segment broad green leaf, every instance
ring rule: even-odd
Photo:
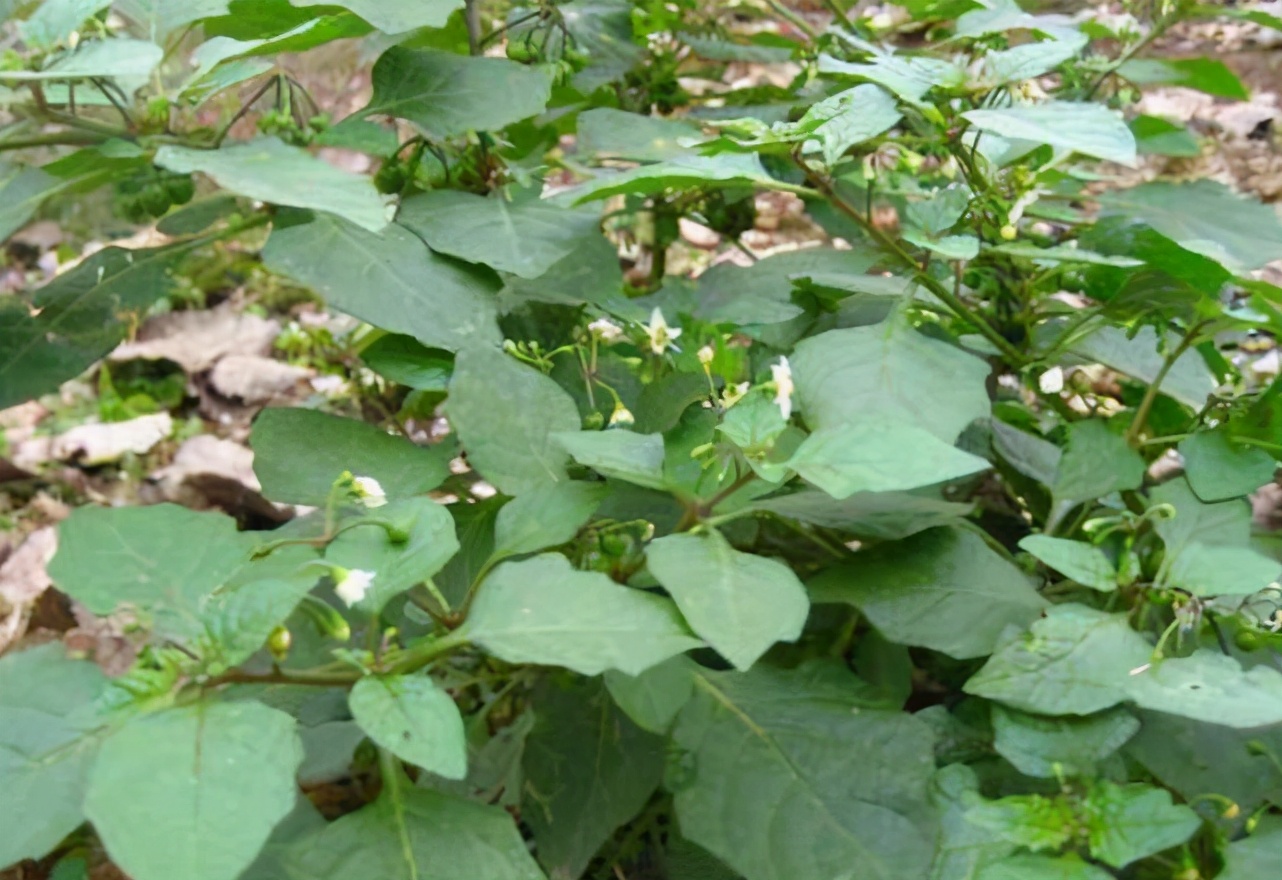
[[[135,23],[146,37],[156,43],[163,44],[168,36],[187,25],[200,20],[228,14],[230,0],[114,0],[113,8],[127,19]]]
[[[834,165],[848,149],[886,132],[900,120],[901,114],[894,98],[876,84],[859,85],[816,103],[809,108],[798,124],[801,129],[817,140],[825,162]]]
[[[1202,501],[1211,502],[1222,501],[1250,494],[1271,481],[1278,466],[1273,456],[1258,447],[1234,444],[1225,431],[1198,432],[1179,444],[1178,450],[1184,460],[1185,474],[1191,488]]]
[[[463,7],[463,0],[290,0],[291,4],[298,7],[327,6],[338,6],[349,10],[386,34],[395,35],[425,27],[436,28],[444,27],[452,12]]]
[[[815,430],[881,416],[918,426],[950,444],[970,422],[989,415],[990,406],[985,384],[990,368],[984,361],[944,342],[926,337],[897,320],[879,325],[829,331],[801,342],[790,359],[798,402],[807,423]]]
[[[973,769],[966,764],[955,763],[941,767],[931,780],[930,797],[940,816],[940,837],[930,875],[930,880],[975,880],[985,867],[1001,860],[1015,850],[1015,846],[992,830],[968,820],[967,813],[973,807],[983,802],[979,789],[979,781]]]
[[[994,451],[1019,473],[1047,486],[1054,483],[1062,456],[1060,447],[1051,442],[1012,427],[999,419],[993,419],[990,423]]]
[[[581,877],[592,858],[618,827],[635,816],[643,807],[662,779],[665,761],[664,740],[635,726],[615,705],[599,680],[578,679],[567,687],[548,681],[535,692],[532,700],[536,721],[525,743],[522,765],[524,772],[521,815],[533,830],[539,860],[552,878],[571,880]]]
[[[59,526],[59,549],[49,567],[49,574],[59,589],[101,616],[123,607],[133,610],[158,633],[172,638],[190,639],[202,635],[205,627],[200,619],[204,601],[247,560],[253,541],[251,536],[237,531],[234,519],[218,513],[192,511],[169,503],[151,506],[112,508],[81,507]]]
[[[11,865],[26,859],[40,859],[85,821],[82,806],[86,773],[99,745],[95,731],[103,722],[93,708],[106,689],[109,681],[94,662],[69,659],[58,642],[8,653],[0,662],[0,810],[6,818],[0,829],[0,864]]]
[[[1154,517],[1154,527],[1166,546],[1168,559],[1174,559],[1189,546],[1196,543],[1245,547],[1249,544],[1252,525],[1251,506],[1242,499],[1213,503],[1203,503],[1192,491],[1186,480],[1176,478],[1157,486],[1149,493],[1151,506],[1168,505],[1174,510],[1174,516]]]
[[[556,196],[554,201],[572,205],[604,199],[617,195],[653,195],[668,189],[677,189],[718,184],[733,186],[769,185],[775,183],[755,154],[724,153],[713,156],[688,156],[669,159],[659,163],[644,165],[629,170],[610,173],[600,172],[595,177]]]
[[[494,557],[499,558],[534,552],[563,544],[571,540],[590,519],[607,494],[606,486],[576,481],[548,485],[523,494],[503,506],[496,519]]]
[[[707,377],[701,374],[681,372],[674,372],[643,387],[633,408],[635,432],[639,434],[661,434],[677,426],[686,410],[696,403],[709,399],[711,394]],[[727,415],[728,421],[736,410],[732,408]]]
[[[289,146],[275,137],[262,137],[213,151],[165,144],[156,153],[155,164],[176,173],[204,173],[224,188],[247,197],[276,204],[332,213],[374,233],[384,229],[391,220],[389,207],[367,177],[344,172],[299,148]]]
[[[45,0],[28,19],[19,25],[19,30],[25,42],[31,46],[46,49],[63,42],[89,18],[95,16],[111,4],[111,0]]]
[[[255,420],[249,441],[254,451],[254,469],[266,495],[277,502],[324,506],[335,482],[344,472],[377,480],[390,499],[419,495],[437,487],[449,474],[450,444],[421,448],[402,436],[390,434],[372,424],[299,408],[268,408]]]
[[[1117,71],[1119,75],[1138,85],[1173,85],[1197,90],[1212,95],[1233,100],[1250,100],[1250,95],[1237,75],[1220,60],[1209,58],[1188,58],[1163,60],[1144,58],[1132,58],[1121,65]]]
[[[127,321],[176,288],[169,272],[186,249],[179,247],[132,251],[113,247],[98,252],[34,292],[32,309],[12,296],[0,300],[0,408],[5,408],[57,389],[58,385],[81,374],[123,339]]]
[[[1114,492],[1139,488],[1146,470],[1144,461],[1122,436],[1111,431],[1101,419],[1076,421],[1069,425],[1067,442],[1059,462],[1054,483],[1050,487],[1060,516],[1076,504],[1104,497]]]
[[[303,757],[293,718],[258,702],[226,702],[172,708],[133,720],[105,741],[89,776],[84,808],[115,864],[137,880],[171,880],[176,876],[198,880],[233,880],[252,862],[267,839],[272,827],[292,810],[296,796],[294,775]]]
[[[1144,784],[1120,785],[1101,780],[1091,790],[1084,803],[1085,825],[1089,832],[1088,840],[1092,857],[1120,869],[1140,859],[1185,842],[1201,825],[1201,819],[1191,808],[1183,804],[1172,804],[1170,792]]]
[[[995,749],[1022,773],[1038,778],[1054,778],[1061,775],[1090,775],[1098,764],[1112,755],[1138,732],[1141,724],[1131,713],[1119,708],[1083,717],[1049,717],[1030,715],[994,704],[992,711]]]
[[[980,240],[974,235],[950,235],[937,238],[932,238],[912,230],[906,230],[900,234],[905,241],[928,250],[945,260],[956,261],[966,261],[974,259],[979,254]]]
[[[445,392],[453,369],[453,357],[445,350],[425,346],[410,336],[398,334],[390,334],[381,337],[362,350],[360,354],[362,360],[374,371],[391,380],[417,390]]]
[[[1026,43],[1007,49],[990,52],[983,56],[976,81],[969,84],[973,87],[979,84],[986,88],[992,88],[1009,83],[1024,81],[1045,75],[1079,54],[1089,41],[1085,35],[1073,32],[1054,39]]]
[[[392,502],[371,512],[370,518],[390,522],[406,537],[404,541],[392,541],[383,525],[373,523],[359,525],[345,530],[326,547],[325,560],[350,570],[361,570],[375,573],[368,592],[357,607],[375,614],[392,598],[436,575],[459,549],[452,518],[446,508],[431,498],[419,497]]]
[[[616,247],[604,235],[593,235],[580,241],[574,252],[560,260],[545,273],[534,279],[523,279],[518,276],[509,276],[500,294],[501,307],[505,311],[510,311],[527,301],[574,305],[616,303],[623,286],[623,276]]]
[[[153,42],[124,38],[108,38],[83,42],[74,50],[61,55],[49,66],[41,70],[0,70],[0,82],[14,82],[85,79],[90,78],[146,78],[161,61],[164,51]]]
[[[1169,481],[1153,490],[1150,496],[1153,505],[1168,505],[1174,509],[1174,516],[1157,519],[1154,527],[1166,545],[1166,554],[1160,576],[1166,582],[1201,596],[1228,595],[1248,595],[1265,587],[1279,575],[1280,563],[1250,548],[1251,522],[1250,506],[1240,499],[1208,504],[1198,499],[1184,479]]]
[[[482,583],[465,625],[454,632],[459,638],[476,643],[506,662],[564,666],[587,676],[613,669],[636,675],[666,659],[702,644],[689,634],[674,605],[668,599],[616,584],[602,573],[574,571],[565,556],[546,554],[521,561],[503,563]]]
[[[1107,266],[1119,268],[1133,268],[1144,264],[1142,260],[1124,256],[1106,255],[1075,246],[1077,242],[1047,247],[1039,247],[1035,245],[1017,242],[1009,242],[986,248],[988,252],[1055,263],[1076,263]]]
[[[787,565],[765,557],[737,551],[716,531],[704,536],[685,534],[670,535],[651,542],[646,551],[648,570],[672,596],[692,629],[738,669],[747,670],[777,641],[794,642],[800,635],[809,611],[809,601],[804,587]]]
[[[1269,880],[1276,872],[1279,858],[1282,858],[1282,821],[1275,816],[1267,815],[1262,817],[1260,822],[1252,834],[1229,844],[1224,850],[1225,867],[1217,880]]]
[[[1073,856],[1058,857],[1037,855],[1015,855],[984,867],[975,876],[975,880],[1112,880],[1112,875],[1100,868]]]
[[[744,268],[726,262],[713,267],[698,277],[695,300],[688,312],[695,318],[721,324],[765,324],[782,322],[803,314],[803,309],[792,301],[792,288],[800,278],[831,273],[861,277],[877,260],[876,253],[860,250],[840,250],[829,248],[807,248],[764,258]]]
[[[961,115],[978,129],[1003,137],[1050,145],[1058,150],[1077,153],[1133,167],[1137,161],[1135,138],[1121,118],[1102,104],[1051,101],[1043,104],[1016,106],[999,109],[984,109],[967,111]]]
[[[694,692],[694,674],[700,669],[687,656],[679,655],[655,665],[635,676],[612,670],[606,671],[603,676],[604,682],[614,700],[627,716],[640,727],[653,733],[665,734],[680,711]]]
[[[0,190],[0,241],[6,240],[26,224],[45,200],[62,191],[68,186],[68,182],[37,167],[26,167],[6,175]]]
[[[1233,271],[1255,270],[1275,257],[1282,245],[1282,218],[1273,206],[1239,196],[1223,184],[1208,179],[1182,184],[1154,182],[1104,195],[1099,199],[1104,216],[1119,215],[1147,225],[1184,248],[1222,263]]]
[[[575,74],[572,81],[573,86],[585,95],[608,83],[621,81],[627,73],[637,67],[643,57],[643,49],[635,43],[632,23],[633,5],[627,0],[572,0],[558,5],[558,11],[577,49],[589,55],[586,66]]]
[[[832,427],[825,427],[808,437],[787,462],[787,466],[837,500],[845,499],[856,493],[903,491],[944,482],[986,470],[991,466],[986,460],[957,448],[923,427],[874,415],[866,419]]]
[[[1111,615],[1075,603],[1050,607],[1043,618],[1033,623],[1030,631],[999,647],[983,668],[965,684],[965,692],[994,700],[1028,712],[1050,715],[1088,715],[1117,705],[1130,697],[1133,671],[1150,662],[1152,648],[1145,639],[1129,627],[1126,615]]]
[[[661,434],[640,434],[622,429],[611,429],[604,431],[581,431],[556,434],[553,439],[580,464],[592,468],[604,476],[655,489],[665,489],[669,485],[664,473],[664,442]]]
[[[211,667],[229,668],[246,661],[265,644],[275,628],[283,624],[315,583],[315,571],[289,580],[266,577],[233,587],[225,586],[214,593],[204,605],[202,616],[208,635],[199,646],[202,658]],[[294,565],[301,565],[315,557],[309,549]]]
[[[824,54],[819,56],[819,72],[827,74],[858,77],[881,86],[909,103],[920,104],[923,96],[934,87],[949,89],[963,86],[966,73],[956,65],[946,60],[920,56],[881,54],[874,56],[869,63],[849,63]]]
[[[933,849],[926,790],[933,768],[930,730],[923,722],[903,713],[861,707],[856,700],[857,680],[838,669],[784,671],[760,666],[749,673],[698,673],[695,695],[679,715],[672,739],[688,756],[689,775],[672,769],[669,780],[682,833],[726,862],[749,880],[775,880],[851,876],[856,867],[861,880],[905,880],[926,877]]]
[[[1076,582],[1102,592],[1111,592],[1117,589],[1118,574],[1116,568],[1102,549],[1088,543],[1043,535],[1030,535],[1019,541],[1019,547],[1031,554],[1046,565]]]
[[[1127,694],[1139,707],[1229,727],[1249,728],[1282,723],[1282,673],[1267,666],[1257,666],[1245,671],[1234,658],[1208,649],[1202,649],[1188,657],[1163,659],[1129,678]]]
[[[456,351],[468,346],[499,340],[493,295],[499,284],[488,271],[477,271],[431,252],[416,236],[401,227],[390,225],[377,235],[335,216],[320,214],[305,223],[275,228],[262,253],[267,267],[315,290],[332,306],[388,330],[411,335],[426,346]]]
[[[1091,362],[1103,364],[1146,383],[1152,383],[1162,369],[1165,356],[1158,346],[1158,337],[1154,329],[1146,325],[1132,336],[1124,329],[1102,324],[1099,328],[1071,345],[1071,352]],[[1205,404],[1207,396],[1215,389],[1217,382],[1197,350],[1190,350],[1177,359],[1174,366],[1167,374],[1161,385],[1162,393],[1193,409],[1199,409]],[[1176,343],[1168,341],[1166,350]]]
[[[582,112],[577,119],[577,149],[597,160],[618,159],[642,162],[656,162],[688,155],[692,149],[682,142],[698,142],[704,138],[699,126],[681,119],[671,119],[626,112],[601,106]]]
[[[291,52],[301,52],[339,39],[360,37],[370,33],[370,26],[361,19],[346,12],[314,17],[302,10],[295,10],[304,20],[282,33],[278,27],[269,27],[265,33],[251,29],[249,33],[240,34],[246,39],[234,39],[227,36],[216,36],[207,40],[193,51],[191,60],[196,69],[181,89],[183,95],[196,101],[271,69],[270,62],[260,61],[259,57]],[[222,20],[237,23],[252,21],[253,8],[264,4],[260,1],[237,5],[233,14]],[[289,5],[277,4],[274,9],[290,9]]]
[[[901,492],[857,493],[838,501],[824,491],[804,489],[790,494],[774,496],[752,502],[752,508],[826,528],[836,529],[859,537],[883,540],[899,540],[931,528],[948,524],[971,512],[971,505],[945,501],[926,492],[919,494]]]
[[[424,675],[409,676],[367,676],[356,683],[348,697],[353,718],[376,743],[404,760],[449,779],[463,779],[467,772],[467,750],[463,720],[452,698]]]
[[[554,380],[492,348],[477,345],[458,352],[445,410],[473,467],[502,492],[513,495],[567,480],[565,469],[569,457],[558,440],[557,433],[577,430],[581,423],[575,402]]]
[[[1025,627],[1038,618],[1047,605],[1032,587],[1026,575],[994,551],[978,535],[962,529],[940,528],[857,553],[851,561],[828,569],[809,583],[812,599],[818,603],[847,603],[859,609],[872,625],[893,642],[930,648],[961,659],[990,654],[1007,626]]]
[[[386,115],[407,119],[432,139],[444,139],[474,131],[497,130],[541,112],[549,100],[551,83],[548,71],[540,67],[522,65],[505,59],[460,56],[435,50],[413,50],[398,46],[385,51],[373,68],[373,97],[361,116]]]
[[[565,209],[526,193],[511,202],[501,195],[486,197],[453,190],[433,190],[410,198],[402,204],[397,220],[423,239],[434,251],[478,263],[528,279],[538,278],[579,247],[588,235],[598,235],[599,212]]]
[[[1248,596],[1266,588],[1282,574],[1282,562],[1249,548],[1213,545],[1195,541],[1184,547],[1171,561],[1165,572],[1169,583],[1202,598],[1223,595]]]
[[[386,787],[380,799],[325,826],[292,847],[287,858],[289,880],[350,880],[367,877],[382,880],[459,880],[464,877],[491,880],[544,880],[511,817],[502,809],[474,801],[400,783],[390,793]]]
[[[1140,115],[1129,121],[1129,125],[1136,138],[1139,155],[1156,155],[1183,158],[1194,158],[1200,155],[1202,148],[1198,138],[1186,127],[1156,116]]]

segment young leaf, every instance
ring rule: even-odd
[[[554,484],[525,493],[503,506],[496,519],[494,557],[501,558],[538,551],[569,542],[589,520],[608,492],[604,485],[575,481]]]
[[[1019,547],[1031,554],[1046,565],[1078,583],[1102,592],[1111,592],[1117,589],[1118,572],[1102,549],[1088,543],[1043,535],[1030,535],[1019,541]]]
[[[1015,106],[1001,109],[984,109],[967,111],[961,115],[978,129],[1004,137],[1049,145],[1057,149],[1115,162],[1132,167],[1136,166],[1137,156],[1134,136],[1120,116],[1101,104],[1051,101],[1043,104]]]
[[[273,137],[260,138],[211,151],[173,145],[162,145],[155,157],[155,165],[179,173],[199,172],[207,175],[224,188],[247,197],[276,204],[333,213],[373,233],[386,228],[391,218],[388,206],[367,178],[344,172],[298,148],[292,147]]]
[[[376,235],[338,217],[319,213],[308,222],[276,227],[262,253],[267,267],[313,289],[325,297],[332,306],[388,330],[411,335],[426,346],[456,351],[471,345],[499,341],[493,295],[500,285],[489,270],[471,268],[434,254],[420,239],[398,225],[391,225]]]
[[[603,173],[556,196],[554,201],[571,205],[600,200],[617,195],[652,195],[667,189],[720,184],[726,186],[750,186],[754,184],[769,185],[775,183],[755,154],[724,153],[712,156],[686,156],[614,173]]]
[[[167,880],[177,875],[194,880],[233,880],[253,861],[276,823],[292,810],[296,796],[294,775],[303,757],[293,718],[257,702],[199,703],[166,710],[131,721],[105,741],[89,776],[84,808],[114,862],[136,880]]]
[[[1119,708],[1080,718],[1074,717],[1051,718],[1026,714],[994,704],[992,711],[995,749],[1022,773],[1041,778],[1091,774],[1096,765],[1112,755],[1138,732],[1141,724],[1131,713]]]
[[[7,654],[0,662],[0,810],[6,818],[0,829],[0,864],[11,865],[26,859],[40,859],[84,821],[82,809],[86,773],[95,756],[101,736],[94,735],[104,720],[94,711],[94,704],[106,690],[109,681],[94,662],[67,658],[64,648],[56,642]]]
[[[404,760],[448,779],[463,779],[467,772],[467,750],[463,720],[452,698],[424,675],[407,676],[366,677],[357,682],[347,698],[353,718],[378,745],[389,750]]]
[[[1250,95],[1241,81],[1228,66],[1218,59],[1202,58],[1162,59],[1132,58],[1118,68],[1118,74],[1138,85],[1174,85],[1196,90],[1219,97],[1245,101],[1250,99]]]
[[[445,410],[472,464],[486,479],[506,494],[514,495],[567,480],[565,467],[569,457],[556,438],[557,433],[577,430],[581,423],[577,407],[571,397],[552,379],[492,348],[477,345],[458,352]]]
[[[925,647],[962,659],[991,654],[1003,631],[1010,626],[1026,627],[1040,616],[1047,605],[1021,571],[1000,556],[972,531],[942,528],[857,553],[850,562],[827,569],[808,585],[815,603],[845,602],[859,609],[885,637],[902,644]]]
[[[324,506],[335,482],[345,472],[377,480],[391,499],[423,494],[437,487],[449,474],[448,463],[454,451],[449,443],[423,448],[368,423],[299,408],[268,408],[255,420],[249,441],[255,453],[254,469],[266,495],[277,502]]]
[[[532,828],[540,861],[552,877],[580,877],[594,855],[617,828],[637,814],[663,779],[665,740],[637,727],[617,708],[599,680],[578,680],[567,688],[548,681],[535,692],[532,705],[537,720],[526,741],[522,763],[524,774],[522,816]]]
[[[1089,832],[1088,840],[1092,857],[1118,868],[1123,868],[1140,859],[1185,842],[1201,826],[1201,819],[1191,808],[1183,804],[1173,804],[1167,791],[1144,784],[1118,785],[1108,781],[1099,781],[1091,790],[1084,804],[1085,824]]]
[[[616,584],[601,573],[574,571],[565,556],[546,554],[526,560],[501,564],[482,584],[465,625],[455,632],[458,637],[477,644],[507,662],[564,666],[587,676],[613,669],[636,675],[663,660],[703,644],[689,634],[674,605],[668,599]]]
[[[361,116],[386,115],[407,119],[432,139],[444,139],[474,131],[496,130],[541,112],[549,101],[551,84],[548,71],[541,67],[523,65],[504,59],[461,56],[434,50],[415,50],[397,46],[385,51],[372,70],[373,97]]]
[[[857,864],[861,880],[898,880],[925,875],[931,856],[926,787],[933,770],[930,728],[907,714],[860,707],[852,695],[854,678],[836,669],[783,671],[762,666],[749,673],[698,673],[694,697],[679,715],[673,735],[676,746],[689,753],[690,775],[674,769],[668,779],[683,834],[730,864],[748,880],[783,880],[841,876]],[[772,830],[786,826],[806,833],[780,834]]]
[[[977,804],[967,811],[966,817],[971,822],[994,831],[1008,842],[1035,851],[1059,849],[1072,838],[1077,821],[1071,805],[1064,799],[1033,794],[1010,796]]]
[[[650,573],[670,593],[693,629],[738,669],[747,670],[777,641],[795,641],[800,635],[810,608],[804,587],[787,565],[771,559],[737,551],[715,530],[706,536],[675,534],[652,541],[645,552]]]

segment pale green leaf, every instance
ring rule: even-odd
[[[229,0],[114,0],[113,8],[127,19],[136,24],[148,39],[163,44],[168,36],[180,28],[199,20],[229,14]]]
[[[1090,419],[1071,423],[1068,430],[1068,439],[1059,462],[1054,483],[1050,487],[1057,506],[1066,509],[1078,503],[1104,497],[1114,492],[1138,488],[1143,481],[1145,470],[1145,462],[1120,434],[1112,432],[1102,420]]]
[[[1120,116],[1101,104],[1051,101],[1043,104],[1015,106],[1005,108],[972,110],[961,114],[978,129],[1003,137],[1050,145],[1058,150],[1077,153],[1133,167],[1137,161],[1135,138]]]
[[[425,27],[436,28],[444,27],[453,11],[463,8],[463,0],[289,0],[295,7],[338,6],[349,10],[386,34],[395,35]]]
[[[603,159],[618,159],[642,162],[656,162],[688,155],[692,148],[683,142],[698,142],[704,138],[699,127],[683,119],[656,117],[599,106],[584,112],[577,117],[577,149],[599,161]]]
[[[646,552],[649,571],[672,596],[692,629],[737,668],[747,670],[777,641],[793,642],[800,636],[810,608],[805,589],[790,568],[779,561],[737,551],[716,531],[705,536],[680,534],[666,536],[650,543]]]
[[[816,603],[847,603],[859,609],[872,625],[894,643],[925,647],[964,659],[990,654],[1007,626],[1025,627],[1038,618],[1047,605],[1020,570],[991,549],[981,537],[967,530],[942,528],[857,553],[851,561],[828,569],[808,584]]]
[[[47,67],[39,71],[25,70],[0,70],[0,82],[17,82],[119,77],[136,79],[148,77],[162,59],[163,51],[159,46],[149,41],[121,38],[108,38],[83,42],[74,50],[63,54]]]
[[[552,379],[492,348],[476,345],[459,351],[445,409],[473,468],[504,493],[514,495],[566,480],[565,468],[569,457],[555,435],[580,428],[579,412],[572,398]]]
[[[983,56],[976,82],[972,86],[982,85],[986,89],[1043,76],[1078,55],[1089,41],[1084,34],[1072,32],[1055,39],[1026,43],[1006,49],[989,52]]]
[[[1048,717],[1031,715],[994,704],[992,711],[995,749],[1022,773],[1038,778],[1053,778],[1063,775],[1074,776],[1091,774],[1096,765],[1112,755],[1137,733],[1141,724],[1131,713],[1119,708],[1083,717]]]
[[[111,0],[45,0],[28,19],[20,24],[19,29],[25,42],[32,47],[46,49],[63,42],[89,18],[95,16],[111,4]]]
[[[84,808],[115,864],[137,880],[173,880],[177,875],[192,880],[233,880],[254,860],[274,825],[292,810],[296,796],[294,775],[303,757],[293,718],[257,702],[202,703],[166,710],[131,721],[105,741],[90,773]]]
[[[1030,535],[1019,541],[1019,547],[1031,554],[1046,565],[1076,582],[1102,592],[1110,592],[1117,589],[1118,572],[1103,550],[1088,543],[1043,535]]]
[[[587,676],[614,669],[635,675],[668,658],[702,644],[690,635],[675,606],[665,598],[616,584],[602,573],[574,571],[565,556],[546,554],[521,561],[502,563],[481,585],[465,625],[454,633],[460,638],[477,644],[507,662],[564,666]]]
[[[1246,547],[1222,546],[1194,541],[1185,546],[1172,560],[1166,570],[1166,578],[1169,583],[1200,597],[1211,597],[1221,595],[1247,596],[1263,590],[1282,575],[1282,562]]]
[[[575,481],[554,484],[529,491],[506,504],[498,513],[495,528],[494,557],[498,558],[534,552],[569,542],[589,520],[608,492],[603,485]]]
[[[467,773],[467,750],[463,720],[452,698],[424,675],[411,676],[368,676],[357,682],[347,698],[353,718],[378,745],[389,750],[404,760],[449,779],[462,779]]]
[[[818,141],[825,162],[830,165],[835,164],[848,149],[886,132],[900,120],[901,114],[893,97],[877,85],[862,84],[813,104],[797,125]]]
[[[679,712],[694,692],[694,674],[700,669],[686,655],[678,655],[655,665],[635,676],[613,670],[606,671],[603,676],[604,682],[614,700],[630,719],[643,729],[660,734],[666,733]]]
[[[211,150],[164,144],[154,157],[157,166],[179,173],[204,173],[222,187],[244,196],[270,203],[332,213],[374,233],[387,226],[391,218],[391,209],[366,176],[347,173],[299,148],[288,145],[274,137],[261,137],[251,141]]]
[[[556,434],[554,440],[580,464],[592,468],[604,476],[655,489],[666,489],[668,484],[664,472],[664,442],[661,434],[640,434],[622,429],[612,429],[605,431],[582,431]]]
[[[850,63],[821,53],[818,66],[821,73],[862,78],[883,87],[909,103],[920,104],[920,99],[933,88],[953,89],[962,86],[965,81],[965,71],[948,60],[927,57],[884,54],[875,55],[869,63]]]
[[[1139,707],[1233,728],[1249,728],[1282,723],[1282,673],[1268,666],[1257,666],[1245,671],[1233,657],[1203,648],[1188,657],[1163,659],[1129,678],[1127,694]]]
[[[1272,480],[1278,465],[1273,456],[1258,447],[1234,444],[1226,432],[1218,430],[1193,434],[1179,444],[1178,449],[1184,461],[1185,474],[1191,488],[1200,499],[1207,502],[1222,501],[1243,496],[1253,492]]]
[[[973,823],[996,833],[1007,842],[1036,851],[1059,849],[1072,838],[1076,822],[1072,806],[1064,799],[1032,794],[1009,796],[976,804],[967,811],[966,818]]]
[[[1162,370],[1165,356],[1158,346],[1158,336],[1153,328],[1146,325],[1133,335],[1122,328],[1101,324],[1099,328],[1073,343],[1069,351],[1090,362],[1103,364],[1145,383],[1152,383]],[[1160,391],[1192,409],[1200,409],[1218,383],[1197,350],[1189,350],[1179,357],[1162,382]],[[1177,342],[1167,340],[1165,351]]]

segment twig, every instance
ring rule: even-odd
[[[249,112],[252,107],[274,84],[279,85],[279,76],[274,75],[263,83],[254,93],[237,111],[225,126],[218,132],[213,143],[214,148],[220,146],[232,127]]]
[[[817,40],[817,34],[809,24],[795,12],[778,0],[766,0],[766,4],[778,15],[790,23],[799,31],[805,35],[809,41],[813,42]]]
[[[121,115],[128,129],[132,131],[136,128],[135,120],[121,101],[113,94],[112,89],[116,88],[114,84],[109,84],[107,80],[95,77],[90,80]]]
[[[1126,434],[1126,439],[1131,446],[1137,445],[1165,379],[1181,356],[1191,347],[1205,322],[1193,325],[1173,351],[1167,356],[1158,372],[1149,386],[1137,410],[1136,415]]]

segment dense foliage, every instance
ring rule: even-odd
[[[0,236],[19,230],[47,202],[107,200],[121,224],[157,221],[164,244],[99,250],[29,295],[0,296],[0,408],[45,394],[95,366],[150,309],[181,296],[185,266],[231,243],[364,323],[355,350],[394,402],[391,410],[266,409],[250,438],[266,496],[312,510],[274,531],[241,530],[230,516],[169,506],[81,507],[62,525],[50,573],[59,590],[98,615],[126,615],[148,646],[121,678],[51,643],[9,653],[0,664],[0,863],[69,861],[98,846],[134,880],[665,878],[672,880],[1102,880],[1107,877],[1272,880],[1282,864],[1281,542],[1253,531],[1248,495],[1272,479],[1282,451],[1282,385],[1261,386],[1236,353],[1252,335],[1282,330],[1282,291],[1251,274],[1282,251],[1277,213],[1209,180],[1107,187],[1115,168],[1196,142],[1180,126],[1130,110],[1140,84],[1175,83],[1233,100],[1246,92],[1219,60],[1147,58],[1151,43],[1180,20],[1225,13],[1280,27],[1261,11],[1152,0],[1121,16],[1064,18],[997,0],[908,0],[871,18],[837,16],[826,31],[786,6],[572,0],[469,16],[457,0],[0,0],[17,40],[0,65],[3,167]],[[765,191],[798,195],[835,244],[712,266],[694,280],[668,272],[667,255],[691,220],[735,243]],[[335,123],[273,58],[352,37],[377,55],[368,107]],[[792,83],[698,90],[732,62],[793,63]],[[450,434],[420,445],[387,429],[442,411]],[[371,154],[376,174],[351,174],[315,156],[318,146]],[[319,802],[315,780],[348,780],[342,803]]]

